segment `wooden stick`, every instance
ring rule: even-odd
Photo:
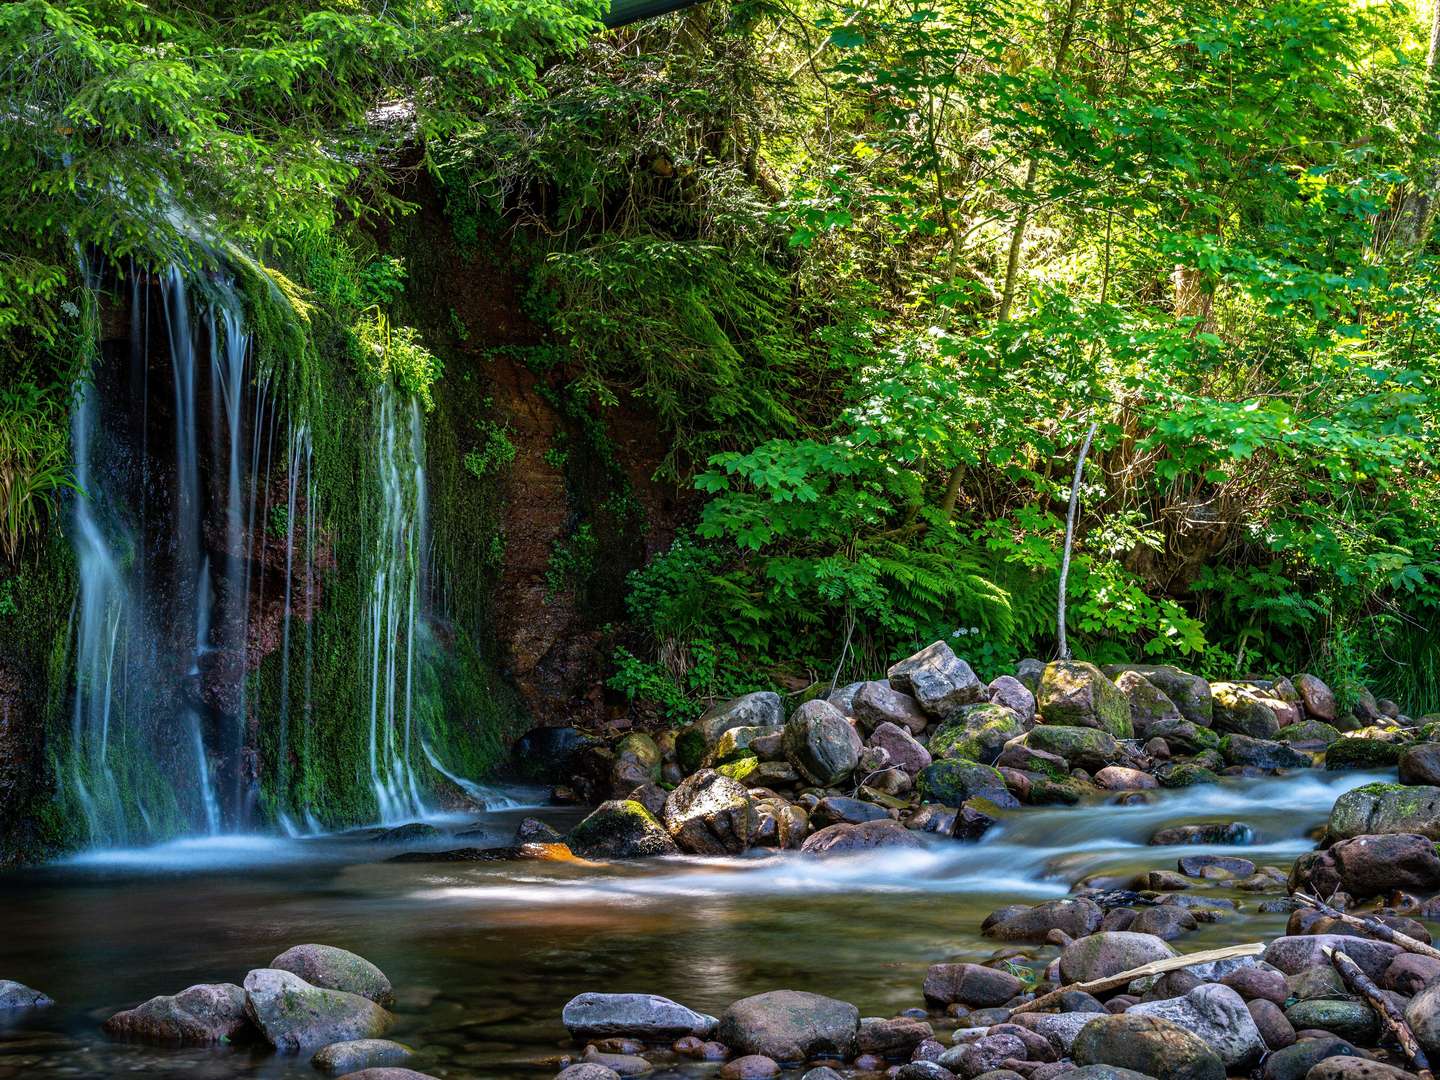
[[[1250,943],[1185,955],[1152,962],[1108,977],[1066,985],[1010,1010],[1012,1014],[1033,1011],[1054,1003],[1064,994],[1072,991],[1091,992],[1111,989],[1127,984],[1135,979],[1162,974],[1197,965],[1241,957],[1258,955],[1264,952],[1265,943]]]
[[[1409,952],[1440,960],[1440,950],[1394,929],[1378,919],[1367,917],[1358,917],[1341,911],[1315,897],[1296,892],[1296,899],[1349,926],[1366,931],[1379,939],[1396,945]]]
[[[1345,952],[1329,946],[1322,946],[1323,950],[1347,986],[1366,1000],[1393,1033],[1421,1080],[1435,1080],[1427,1058],[1403,1016],[1385,996],[1380,989]]]

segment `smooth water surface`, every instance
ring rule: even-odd
[[[1155,829],[1177,823],[1240,820],[1255,827],[1256,843],[1244,848],[1205,847],[1284,866],[1305,849],[1340,792],[1377,778],[1369,773],[1308,773],[1160,793],[1153,805],[1061,807],[1018,811],[976,845],[937,839],[928,849],[825,861],[786,853],[734,860],[670,859],[593,868],[541,862],[387,864],[399,849],[375,843],[371,833],[316,838],[216,837],[133,851],[93,853],[66,864],[0,876],[0,975],[43,989],[62,1004],[0,1024],[0,1078],[142,1074],[162,1078],[315,1077],[307,1061],[256,1049],[170,1050],[110,1043],[99,1025],[113,1011],[199,982],[238,981],[289,946],[314,940],[356,950],[387,971],[401,1000],[395,1037],[421,1051],[411,1066],[443,1078],[553,1076],[556,1057],[571,1049],[559,1020],[564,1002],[583,990],[656,992],[716,1014],[738,997],[780,987],[811,990],[851,1000],[868,1016],[921,1005],[925,967],[940,960],[988,958],[997,946],[977,933],[982,918],[1001,904],[1065,895],[1072,882],[1091,873],[1173,868],[1178,854],[1200,850],[1145,846]],[[448,831],[483,829],[483,837],[440,838],[427,846],[504,845],[527,812],[567,828],[576,811],[510,809],[445,823]],[[1254,914],[1261,896],[1206,891],[1241,898],[1247,912],[1227,924],[1207,925],[1176,943],[1185,950],[1278,934],[1285,917]]]

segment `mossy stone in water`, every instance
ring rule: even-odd
[[[1356,788],[1341,795],[1333,806],[1327,828],[1327,836],[1332,842],[1361,835],[1381,833],[1414,833],[1435,840],[1440,839],[1440,787],[1376,783]]]
[[[620,859],[658,856],[678,853],[678,848],[664,827],[641,803],[631,800],[615,800],[604,803],[572,830],[567,840],[573,852],[586,858],[605,858]]]
[[[1167,762],[1156,768],[1154,774],[1163,788],[1181,788],[1204,783],[1218,783],[1220,778],[1217,773],[1201,765],[1191,762]]]
[[[1308,719],[1288,725],[1281,729],[1277,740],[1291,744],[1326,746],[1341,738],[1339,730],[1332,725],[1320,720]]]
[[[918,774],[916,787],[924,801],[957,807],[973,796],[982,795],[1002,806],[1015,806],[1017,801],[1007,791],[1003,777],[996,768],[962,759],[945,759],[929,765]]]
[[[1367,769],[1395,767],[1408,744],[1375,739],[1339,737],[1328,747],[1325,759],[1325,768],[1331,771],[1351,769]]]

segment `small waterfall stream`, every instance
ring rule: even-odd
[[[370,646],[368,677],[370,777],[382,823],[390,824],[423,816],[426,810],[414,767],[419,740],[415,727],[415,683],[423,656],[418,655],[426,536],[423,419],[417,399],[402,400],[388,384],[380,389],[375,408],[375,464],[381,501],[371,545],[372,560],[370,600],[366,613],[366,637]]]

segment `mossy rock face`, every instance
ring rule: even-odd
[[[994,761],[1008,741],[1023,734],[1023,723],[1019,715],[1005,706],[994,704],[978,704],[964,707],[930,736],[929,749],[933,758],[959,758],[989,763]]]
[[[1134,734],[1129,701],[1117,686],[1096,666],[1082,661],[1056,661],[1047,665],[1037,695],[1037,708],[1047,724],[1097,728],[1115,738],[1132,738]]]
[[[1206,783],[1218,783],[1221,777],[1215,772],[1199,764],[1192,762],[1166,762],[1154,770],[1154,775],[1163,788],[1181,788]]]
[[[676,760],[683,771],[688,774],[702,767],[710,748],[703,731],[698,722],[683,729],[676,734],[675,743]]]
[[[957,807],[973,796],[983,796],[1000,806],[1013,807],[1018,804],[1006,787],[1003,777],[997,769],[977,762],[960,759],[945,759],[934,763],[919,772],[916,783],[917,790],[924,801]]]
[[[1114,737],[1107,733],[1093,728],[1050,724],[1043,724],[1032,729],[1024,738],[1025,746],[1057,755],[1074,767],[1080,767],[1095,772],[1119,758],[1119,747]]]
[[[1412,833],[1440,841],[1440,787],[1376,783],[1362,786],[1341,795],[1334,804],[1327,827],[1327,839],[1333,842],[1361,835],[1389,833]]]
[[[752,754],[737,758],[716,767],[716,771],[720,774],[743,784],[752,785],[756,782],[752,779],[760,764],[756,756]]]
[[[575,853],[585,858],[629,859],[674,854],[678,853],[678,848],[664,827],[642,804],[633,800],[614,800],[602,804],[588,817],[575,826],[566,841]]]
[[[1377,1033],[1378,1021],[1374,1011],[1360,1002],[1316,999],[1296,1003],[1286,1010],[1285,1017],[1297,1030],[1316,1029],[1326,1031],[1359,1045],[1372,1045]]]
[[[1395,767],[1408,744],[1363,738],[1340,737],[1328,747],[1325,758],[1325,768],[1331,771],[1353,769],[1372,769]]]

